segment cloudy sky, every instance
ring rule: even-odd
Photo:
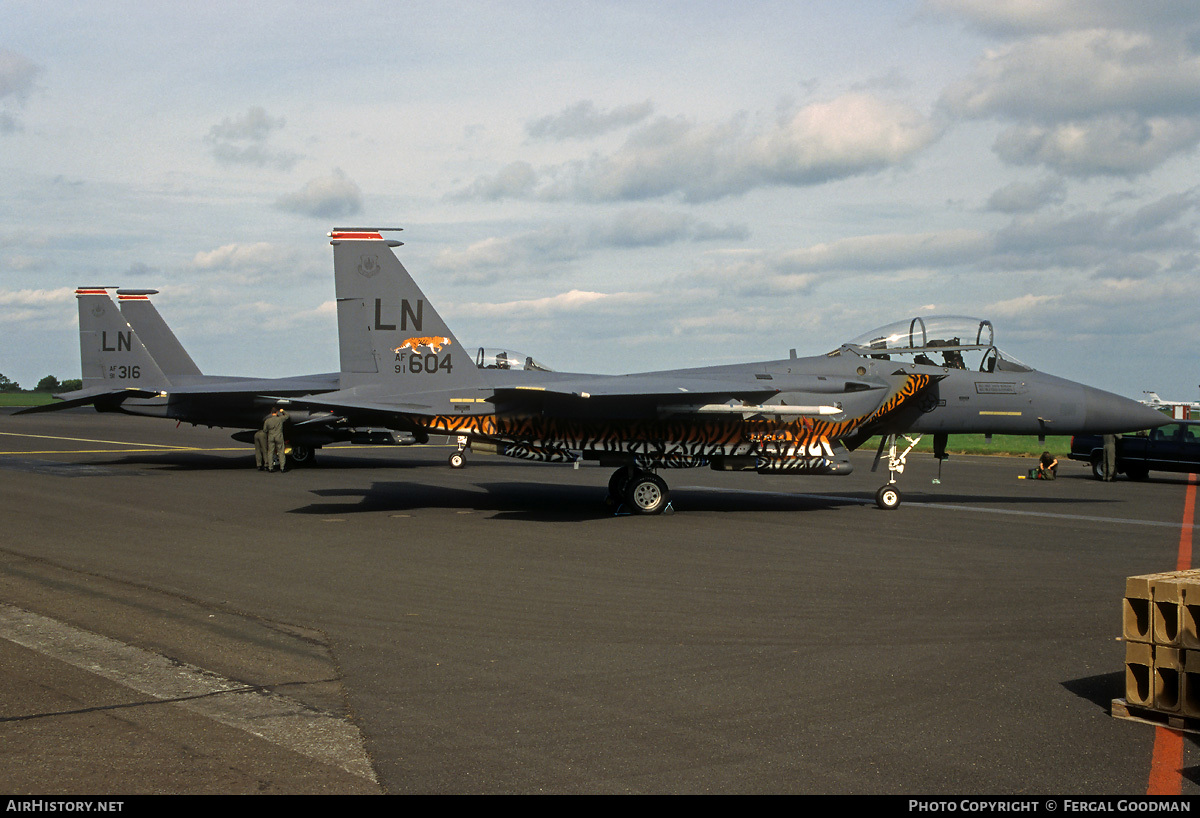
[[[75,286],[158,287],[158,307],[207,373],[275,376],[337,369],[330,227],[402,226],[400,257],[466,344],[515,347],[563,370],[619,372],[822,353],[876,326],[918,314],[967,314],[992,319],[1000,348],[1043,370],[1138,398],[1144,389],[1194,401],[1200,394],[1200,162],[1200,4],[1192,0],[937,0],[762,2],[593,2],[91,3],[3,0],[0,20],[0,373],[29,387],[45,374],[79,376]]]

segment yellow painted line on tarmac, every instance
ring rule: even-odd
[[[73,450],[38,450],[0,451],[0,455],[17,455],[78,454],[107,453],[168,453],[186,451],[204,452],[209,451],[246,451],[245,449],[236,447],[212,449],[205,449],[193,447],[149,448],[111,449]]]
[[[321,450],[358,449],[356,450],[373,449],[410,449],[433,448],[455,448],[455,444],[404,444],[400,445],[390,444],[348,444],[336,446],[330,445],[323,446]]]
[[[113,449],[63,450],[28,450],[0,451],[0,456],[9,455],[81,454],[106,453],[164,453],[190,451],[195,452],[251,452],[250,446],[227,447],[195,447],[173,446],[165,448],[144,444],[122,443],[119,445],[140,446],[145,448]],[[449,446],[433,444],[426,445],[416,444],[407,446],[381,445],[362,445],[324,446],[321,450],[348,450],[414,448],[445,448]],[[67,440],[67,438],[51,438]]]
[[[0,432],[0,435],[36,439],[57,440],[131,446],[142,447],[151,446],[162,449],[171,449],[190,450],[195,448],[188,446],[174,446],[167,444],[149,444],[142,442],[136,442],[105,440],[45,435],[37,435],[24,433]]]
[[[0,456],[6,455],[87,454],[110,453],[163,453],[188,451],[193,452],[243,452],[248,453],[253,449],[249,445],[225,447],[203,447],[140,443],[124,441],[99,440],[93,439],[5,432],[0,432],[0,435],[36,439],[99,443],[133,447],[126,449],[29,450],[11,451],[0,451]],[[414,444],[406,446],[347,444],[336,446],[324,446],[323,450],[348,450],[414,448],[446,448],[454,444]]]

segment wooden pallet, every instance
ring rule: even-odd
[[[1116,718],[1164,727],[1187,733],[1193,733],[1200,734],[1200,717],[1186,716],[1180,713],[1173,713],[1130,704],[1124,698],[1112,699],[1111,715]]]

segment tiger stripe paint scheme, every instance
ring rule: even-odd
[[[906,375],[902,388],[870,415],[838,422],[807,418],[782,422],[765,419],[728,417],[698,420],[693,417],[649,421],[633,420],[551,418],[532,415],[433,415],[401,414],[405,421],[432,434],[463,435],[489,442],[509,444],[501,453],[518,458],[548,462],[570,462],[576,458],[563,452],[576,451],[599,455],[626,454],[637,455],[657,468],[681,468],[706,465],[715,457],[755,456],[779,469],[797,471],[819,471],[827,469],[834,458],[833,445],[866,424],[881,420],[920,393],[932,380],[929,375]],[[795,460],[790,466],[783,462]]]

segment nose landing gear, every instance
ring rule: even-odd
[[[469,440],[467,436],[458,436],[457,441],[458,449],[450,454],[448,462],[451,469],[460,469],[464,468],[466,464],[465,453],[469,448]]]
[[[897,475],[902,474],[904,470],[907,456],[921,439],[920,433],[914,437],[903,436],[909,445],[902,452],[898,452],[897,435],[893,434],[882,438],[872,468],[872,472],[876,470],[886,447],[889,473],[889,481],[877,491],[875,499],[878,507],[884,510],[894,510],[900,505],[901,497],[897,484]]]

